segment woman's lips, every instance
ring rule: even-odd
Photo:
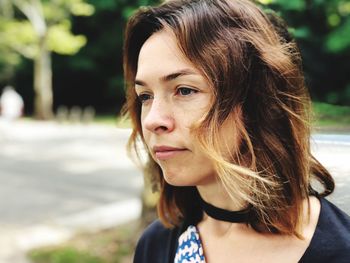
[[[188,149],[184,148],[178,148],[167,146],[157,146],[153,148],[153,153],[154,151],[155,157],[159,160],[165,160],[173,157],[177,155],[182,153]]]

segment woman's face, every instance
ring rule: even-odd
[[[177,45],[175,37],[169,31],[163,30],[154,34],[145,42],[140,51],[137,70],[135,90],[142,104],[141,120],[143,136],[152,157],[160,166],[163,172],[165,180],[170,184],[178,186],[189,186],[206,184],[212,182],[215,177],[215,172],[212,163],[200,149],[199,145],[191,131],[191,127],[199,122],[209,110],[213,94],[208,82],[192,64],[183,55]]]

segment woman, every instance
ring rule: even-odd
[[[175,0],[166,2],[158,7],[140,9],[128,22],[125,43],[125,77],[127,84],[127,101],[126,108],[132,120],[133,130],[128,149],[138,152],[137,141],[141,139],[149,158],[146,169],[160,191],[158,210],[160,219],[151,224],[140,239],[135,252],[134,262],[183,262],[350,262],[350,218],[322,197],[333,192],[334,182],[330,174],[310,153],[309,98],[303,79],[300,55],[296,46],[278,19],[265,14],[254,4],[246,0]],[[311,181],[317,179],[325,188],[320,194],[313,190]]]

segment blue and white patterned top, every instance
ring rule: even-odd
[[[203,249],[199,236],[199,234],[196,227],[192,225],[190,225],[186,230],[186,231],[181,234],[178,240],[178,246],[176,252],[174,263],[205,263],[205,258],[203,253]]]

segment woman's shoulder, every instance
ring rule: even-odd
[[[134,259],[134,263],[153,262],[155,263],[162,262],[162,263],[167,262],[165,259],[173,258],[177,244],[177,240],[180,233],[179,227],[170,228],[166,228],[159,220],[155,220],[146,228],[138,242],[135,250]]]
[[[350,216],[343,211],[331,202],[324,198],[320,198],[321,206],[321,210],[319,219],[316,230],[319,232],[315,234],[323,235],[332,238],[339,245],[346,245],[350,249]]]
[[[343,211],[331,202],[324,198],[319,198],[321,205],[321,209],[316,229],[309,246],[303,257],[301,262],[332,262],[341,263],[350,262],[350,217]]]
[[[161,220],[155,220],[149,225],[147,227],[144,231],[142,235],[140,240],[148,241],[148,240],[156,238],[163,238],[169,235],[173,229],[171,228],[167,228],[159,221]]]

